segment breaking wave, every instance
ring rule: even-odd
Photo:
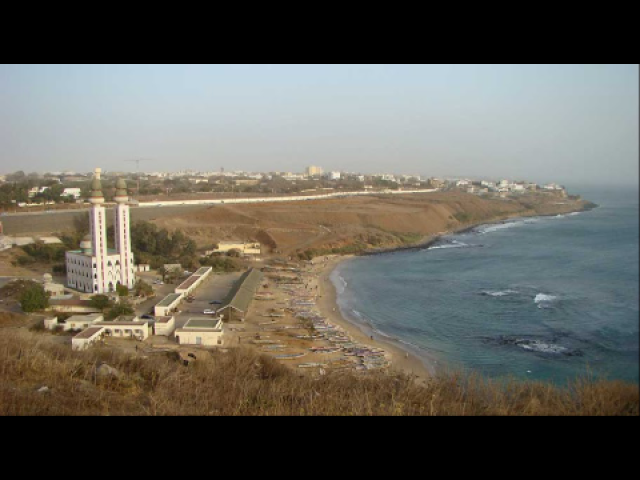
[[[507,290],[505,291],[495,291],[497,292],[485,291],[481,292],[481,295],[489,296],[494,297],[502,297],[517,294],[520,292],[513,290]]]
[[[470,247],[470,245],[460,242],[456,240],[454,240],[449,243],[446,243],[430,247],[429,249],[432,250],[442,249],[461,248]]]
[[[540,293],[538,294],[537,294],[534,300],[535,303],[539,305],[542,304],[546,303],[550,303],[556,300],[557,300],[558,297],[556,296]]]

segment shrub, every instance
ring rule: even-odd
[[[118,317],[125,315],[133,315],[135,312],[132,306],[127,302],[123,301],[115,305],[106,313],[105,318],[107,320],[112,320]]]
[[[118,284],[116,287],[116,291],[119,297],[127,297],[129,294],[129,288],[124,285]]]
[[[34,283],[34,284],[24,290],[20,296],[20,303],[23,311],[28,313],[32,312],[41,311],[47,308],[49,304],[49,297],[42,286]]]

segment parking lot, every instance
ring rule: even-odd
[[[210,302],[215,301],[222,302],[229,292],[235,281],[239,279],[243,272],[236,273],[220,274],[213,274],[198,287],[192,294],[195,298],[193,302],[183,301],[180,306],[180,312],[176,317],[176,328],[180,328],[187,322],[189,318],[204,316],[203,312],[206,310],[216,310],[221,305],[211,305]]]

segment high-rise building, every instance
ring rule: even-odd
[[[117,204],[115,208],[115,250],[108,249],[107,242],[107,222],[101,183],[100,179],[101,169],[96,167],[89,200],[92,206],[89,214],[90,218],[90,233],[83,240],[80,245],[81,250],[66,252],[67,283],[68,287],[87,293],[106,293],[113,292],[119,284],[131,288],[135,285],[135,268],[133,254],[131,249],[129,199],[125,182],[122,178],[117,181],[115,200]]]
[[[313,176],[322,175],[324,170],[320,167],[314,166],[310,166],[306,168],[306,174],[309,176]]]

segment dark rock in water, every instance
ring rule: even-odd
[[[484,339],[485,343],[492,343],[501,346],[515,346],[532,353],[544,355],[561,355],[571,357],[580,357],[585,354],[579,349],[572,349],[557,344],[555,339],[546,340],[542,339],[538,339],[524,338],[512,336],[499,336],[497,337]]]

